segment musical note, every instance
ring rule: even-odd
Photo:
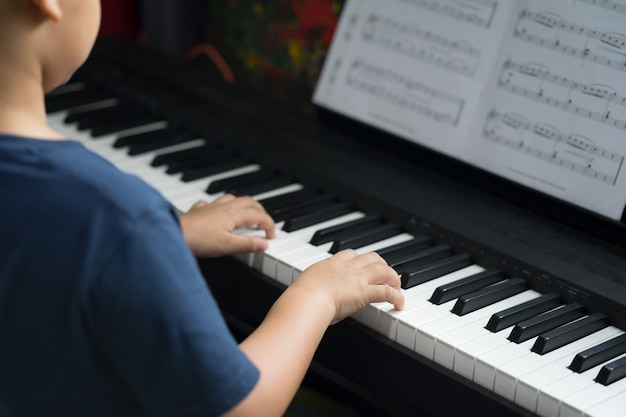
[[[402,108],[425,116],[439,123],[456,126],[461,116],[464,105],[464,100],[447,94],[399,74],[387,68],[369,64],[358,59],[353,62],[348,74],[346,82],[348,86],[357,89],[362,92],[374,96],[378,99]]]
[[[576,0],[576,1],[603,8],[612,11],[624,14],[626,14],[626,4],[620,4],[614,1],[606,0]]]
[[[398,0],[417,7],[451,18],[483,28],[490,28],[495,14],[497,4],[497,0]]]
[[[450,39],[438,34],[420,28],[416,23],[403,23],[381,16],[372,14],[367,19],[362,35],[364,40],[380,46],[406,55],[420,61],[457,73],[470,77],[474,75],[480,59],[481,52],[466,41]]]
[[[613,87],[600,84],[587,84],[551,73],[548,69],[539,64],[520,64],[507,59],[503,67],[498,83],[498,87],[512,93],[568,112],[622,130],[626,130],[626,95],[619,94]]]
[[[586,62],[590,62],[617,70],[626,71],[626,35],[614,32],[606,32],[589,28],[583,25],[568,22],[559,16],[551,13],[541,12],[532,12],[525,9],[519,16],[514,33],[515,38],[568,55],[581,58]],[[572,37],[581,37],[579,45],[567,43],[566,38],[571,42]],[[563,34],[569,34],[568,38]],[[616,55],[619,59],[614,58]]]
[[[586,176],[595,180],[614,186],[624,161],[624,156],[598,147],[592,139],[579,134],[564,134],[557,127],[544,123],[531,123],[523,116],[513,113],[500,113],[494,109],[489,113],[483,129],[483,133],[485,138],[525,154]]]

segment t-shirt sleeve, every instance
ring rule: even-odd
[[[216,416],[224,413],[242,400],[257,383],[259,372],[241,351],[228,329],[191,253],[185,243],[175,218],[168,213],[157,212],[132,225],[132,230],[113,253],[89,296],[94,338],[103,358],[128,386],[149,416]]]

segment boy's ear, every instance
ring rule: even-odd
[[[62,17],[62,9],[59,0],[29,0],[32,5],[41,13],[46,17],[50,19],[55,22],[59,21]]]

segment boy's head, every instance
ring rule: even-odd
[[[66,82],[73,73],[86,59],[96,38],[100,23],[100,0],[0,0],[0,59],[7,70],[17,70],[33,72],[29,75],[41,78],[41,84],[44,91],[48,91]]]

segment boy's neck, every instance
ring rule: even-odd
[[[55,140],[64,139],[64,136],[48,127],[43,88],[40,81],[32,73],[14,68],[13,70],[5,68],[0,70],[0,106],[0,132],[14,135],[40,139]]]

